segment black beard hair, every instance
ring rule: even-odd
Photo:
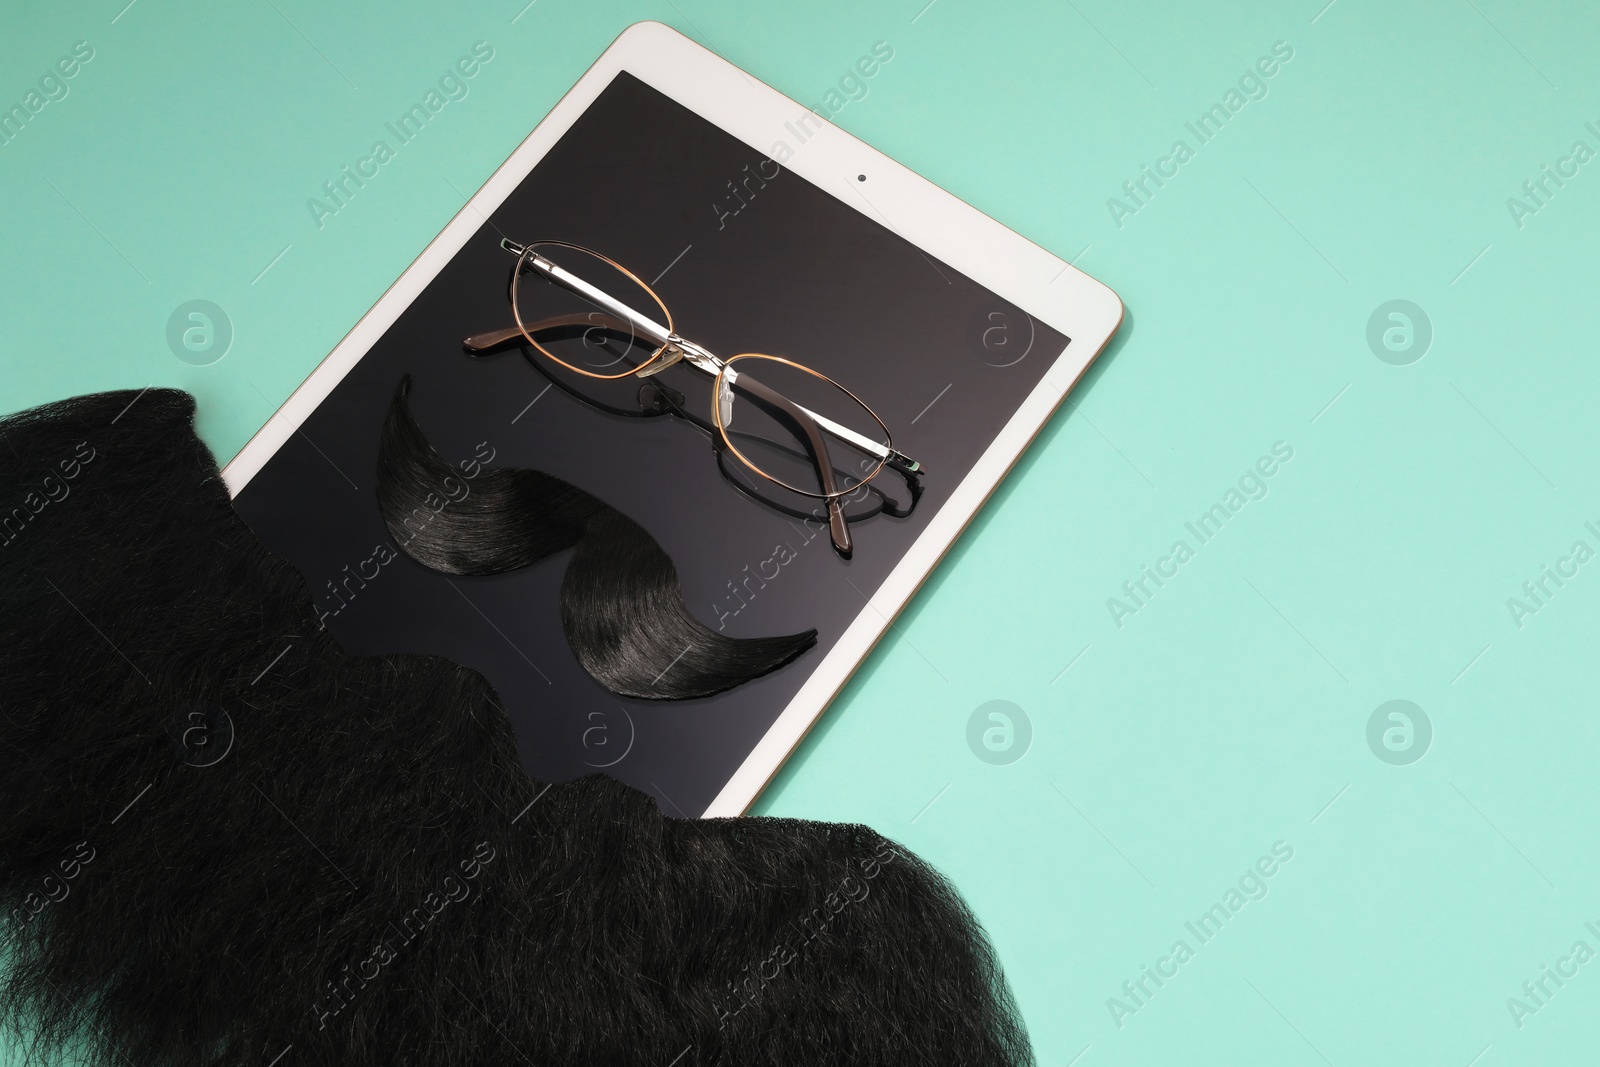
[[[193,399],[174,390],[78,397],[0,420],[0,926],[0,1023],[33,1063],[68,1052],[97,1067],[542,1064],[1030,1064],[1033,1057],[987,940],[960,899],[935,870],[866,827],[769,818],[688,821],[663,817],[651,798],[600,775],[544,786],[522,771],[508,718],[482,676],[434,656],[348,656],[322,628],[301,575],[262,548],[233,510],[210,453],[192,431]]]
[[[693,616],[684,601],[675,566],[654,538],[634,521],[580,488],[535,469],[499,468],[482,470],[470,484],[437,454],[410,412],[408,375],[398,384],[381,432],[376,495],[385,523],[400,549],[423,566],[449,574],[490,575],[521,569],[576,545],[565,571],[559,595],[563,629],[577,660],[591,676],[612,692],[637,698],[671,700],[713,695],[779,669],[815,645],[816,630],[769,638],[734,638],[713,631]]]

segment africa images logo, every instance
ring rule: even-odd
[[[375,140],[366,155],[358,159],[353,166],[345,163],[333,178],[322,183],[321,196],[307,198],[306,206],[317,229],[324,228],[327,219],[339,213],[367,183],[377,177],[384,166],[396,158],[399,149],[419,136],[431,120],[442,112],[449,103],[464,100],[470,93],[470,83],[495,56],[495,50],[487,41],[479,40],[471,48],[470,55],[462,56],[439,76],[435,85],[429,86],[417,101],[384,126],[395,142],[386,137]]]
[[[1174,941],[1166,954],[1154,960],[1153,964],[1142,964],[1136,977],[1126,980],[1118,993],[1107,998],[1106,1005],[1111,1020],[1120,1031],[1128,1019],[1149,1007],[1156,994],[1196,957],[1198,950],[1219,936],[1226,926],[1251,903],[1264,900],[1270,893],[1270,881],[1296,856],[1292,844],[1280,839],[1272,844],[1269,854],[1262,854],[1206,909],[1195,918],[1184,922],[1185,934]]]
[[[991,765],[1002,766],[1014,763],[1021,759],[1031,746],[1033,730],[1030,718],[1022,708],[1011,701],[1000,699],[986,702],[972,712],[967,722],[966,737],[969,750],[980,760]]]
[[[1186,132],[1196,142],[1192,146],[1186,138],[1177,139],[1166,154],[1151,164],[1142,164],[1140,174],[1122,184],[1122,197],[1111,196],[1105,201],[1111,220],[1119,230],[1124,227],[1126,218],[1134,215],[1148,205],[1158,191],[1181,173],[1181,168],[1195,158],[1198,148],[1208,144],[1220,134],[1233,117],[1241,113],[1249,102],[1264,100],[1269,92],[1268,81],[1277,75],[1294,57],[1295,51],[1287,41],[1279,40],[1272,45],[1271,54],[1261,56],[1224,93],[1221,99],[1202,111],[1195,120],[1184,122]]]

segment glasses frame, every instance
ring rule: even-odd
[[[510,299],[516,327],[471,335],[462,342],[469,353],[483,354],[518,339],[570,372],[593,379],[611,381],[633,376],[646,379],[681,361],[712,378],[712,410],[720,451],[730,451],[744,468],[781,488],[825,502],[833,546],[842,557],[849,558],[854,548],[841,501],[877,476],[888,465],[905,477],[918,497],[923,466],[894,448],[888,427],[870,406],[836,380],[801,363],[767,353],[745,352],[723,360],[707,349],[678,335],[669,309],[654,288],[618,262],[590,248],[565,241],[545,240],[520,244],[503,238],[500,246],[518,257],[510,282]],[[736,447],[726,427],[735,389],[780,414],[805,437],[821,492],[796,486],[765,472]],[[861,407],[883,432],[882,444],[796,404],[733,366],[737,362],[763,360],[787,365],[835,387]],[[649,357],[617,374],[603,374],[568,363],[541,344],[535,335],[561,326],[609,329],[637,340],[641,336],[656,346]],[[563,247],[603,261],[645,291],[666,320],[666,327],[541,255],[538,248]],[[588,313],[558,316],[529,323],[523,321],[516,296],[524,274],[535,273],[604,309],[607,314]],[[834,437],[876,458],[876,465],[851,488],[838,489],[825,435]]]
[[[586,247],[562,241],[540,241],[523,247],[519,254],[519,262],[512,276],[510,294],[513,316],[522,337],[543,355],[571,372],[602,380],[616,380],[635,375],[646,376],[649,370],[670,348],[674,325],[670,311],[651,286],[621,264]],[[530,326],[522,321],[517,298],[518,287],[523,275],[530,272],[524,269],[534,248],[551,246],[566,248],[595,257],[611,266],[645,291],[659,308],[666,321],[667,340],[662,340],[648,359],[615,375],[599,374],[568,363],[542,345],[534,334],[559,325],[578,325],[582,322],[568,322],[574,315],[542,320]],[[637,335],[632,323],[625,323],[630,327],[626,332]],[[600,326],[585,316],[576,317]],[[664,365],[655,370],[666,369]]]
[[[804,410],[787,402],[778,393],[731,369],[735,363],[744,360],[769,360],[795,368],[830,384],[852,399],[880,426],[885,442],[891,440],[888,428],[874,411],[855,394],[831,378],[807,366],[785,358],[761,353],[742,353],[726,359],[713,385],[718,402],[713,404],[713,420],[725,446],[733,455],[755,473],[793,492],[820,498],[824,495],[791,484],[762,470],[755,462],[741,452],[728,432],[721,399],[739,382],[759,400],[783,408],[788,407],[791,418],[793,410]],[[864,484],[876,476],[887,463],[887,457],[880,457],[870,471],[861,477],[859,484]],[[853,486],[845,490],[839,490],[826,496],[843,496],[855,491]],[[816,457],[819,464],[824,457]]]

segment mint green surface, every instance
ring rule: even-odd
[[[1043,1064],[1572,1064],[1592,1062],[1600,1027],[1600,961],[1530,999],[1521,988],[1600,931],[1596,685],[1600,562],[1561,562],[1578,540],[1600,551],[1600,487],[1594,440],[1600,161],[1569,162],[1575,141],[1600,151],[1599,14],[1585,5],[1476,0],[1165,4],[739,2],[363,4],[95,0],[83,5],[9,4],[0,36],[0,107],[10,107],[80,39],[95,56],[0,154],[0,410],[106,388],[178,385],[198,394],[205,438],[231,457],[619,31],[641,18],[666,22],[810,105],[880,38],[896,53],[838,124],[1109,284],[1130,309],[1122,333],[757,807],[759,812],[870,823],[946,870],[991,932]],[[495,58],[348,206],[318,229],[304,203],[480,39]],[[203,368],[175,359],[164,336],[172,309],[197,297],[224,307],[236,333],[225,359]],[[995,699],[1015,702],[1032,721],[1031,749],[1009,766],[980,761],[966,740],[973,710]],[[1397,366],[1368,348],[1368,316],[1395,298],[1423,308],[1433,335],[1423,359]],[[1423,759],[1395,766],[1368,747],[1368,717],[1395,698],[1423,708],[1433,732]],[[1186,129],[1279,42],[1294,53],[1208,144]],[[1205,945],[1186,929],[1279,841],[1294,853]],[[1294,453],[1205,545],[1186,529],[1280,441]],[[1183,139],[1193,155],[1140,207],[1121,191]],[[1121,591],[1181,539],[1193,555],[1139,606]],[[1122,992],[1183,939],[1193,956],[1138,1002]],[[1578,573],[1527,598],[1544,565]],[[1545,164],[1577,174],[1528,197]]]

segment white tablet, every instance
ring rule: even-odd
[[[486,674],[515,726],[524,766],[543,781],[605,772],[655,796],[668,815],[733,816],[747,809],[1119,327],[1123,306],[1106,287],[669,28],[647,21],[625,31],[223,471],[238,510],[266,545],[306,574],[323,623],[353,653],[440,653]],[[672,562],[688,611],[708,629],[738,639],[816,631],[816,643],[779,667],[714,694],[666,699],[623,694],[583,666],[558,610],[568,553],[503,573],[463,576],[429,568],[398,544],[376,501],[378,438],[401,378],[410,376],[413,417],[442,458],[542,471],[577,487],[640,525]],[[652,376],[611,379],[593,396],[519,334],[474,355],[462,339],[515,328],[508,280],[533,264],[514,247],[548,240],[593,250],[626,269],[660,299],[647,314],[712,358],[756,351],[793,360],[859,397],[883,441],[917,470],[888,470],[839,499],[851,550],[835,545],[826,500],[771,475],[785,459],[816,463],[816,455],[778,452],[766,471],[719,434],[716,381],[687,358]],[[819,106],[834,110],[895,58],[881,41]],[[687,410],[624,411],[609,401],[621,383],[635,400],[657,385]]]

